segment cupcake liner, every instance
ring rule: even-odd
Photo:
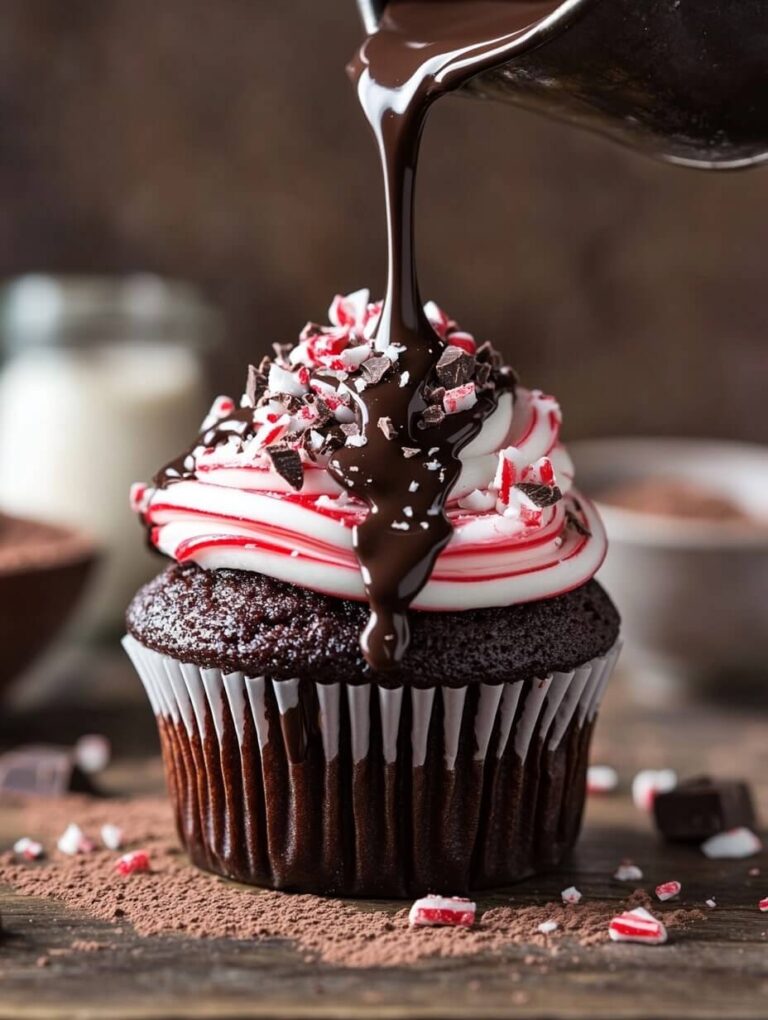
[[[322,684],[294,679],[281,681],[183,664],[149,649],[128,635],[123,643],[140,676],[158,721],[164,761],[181,840],[197,865],[235,879],[276,888],[344,895],[409,896],[437,890],[452,894],[503,884],[556,865],[576,839],[582,814],[589,741],[602,696],[620,647],[570,672],[494,686],[480,683],[461,688],[390,688],[375,684]]]

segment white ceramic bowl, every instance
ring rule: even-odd
[[[624,662],[636,696],[647,703],[667,702],[713,684],[722,694],[752,692],[756,700],[764,701],[768,687],[768,447],[719,441],[653,438],[622,438],[586,441],[570,445],[579,490],[595,498],[606,525],[610,542],[607,559],[598,577],[616,601],[623,618]],[[754,519],[754,523],[686,519],[615,507],[599,501],[599,493],[625,481],[660,477],[689,482],[726,496]]]

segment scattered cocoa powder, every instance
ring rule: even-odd
[[[524,961],[543,970],[564,939],[585,946],[608,942],[608,922],[619,910],[641,905],[653,907],[670,930],[679,929],[704,916],[700,911],[683,909],[659,911],[645,892],[638,890],[624,902],[588,900],[576,907],[555,903],[531,906],[493,906],[483,911],[475,928],[410,929],[407,922],[408,906],[363,904],[308,895],[294,895],[243,887],[204,873],[190,865],[177,846],[168,804],[162,797],[121,801],[72,796],[55,800],[34,802],[26,808],[25,833],[42,840],[51,856],[42,862],[19,862],[11,852],[0,856],[0,880],[25,894],[56,899],[98,918],[131,923],[138,934],[146,936],[180,933],[190,937],[292,941],[304,959],[349,967],[399,966],[430,957],[450,958],[483,954],[500,955],[516,945],[548,951],[528,954]],[[55,850],[55,839],[70,822],[77,822],[86,834],[97,839],[101,824],[118,823],[124,831],[126,848],[143,848],[149,852],[152,872],[122,877],[113,867],[120,853],[102,849],[69,858]],[[559,928],[548,936],[537,932],[538,925],[544,920],[557,920]],[[71,951],[95,951],[103,947],[98,942],[74,942]]]

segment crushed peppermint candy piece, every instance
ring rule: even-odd
[[[573,905],[578,904],[582,898],[582,894],[576,887],[572,886],[562,891],[561,894],[562,901],[566,904]]]
[[[477,404],[477,394],[474,382],[468,382],[452,389],[448,389],[443,397],[443,408],[446,414],[454,414],[469,410]]]
[[[614,874],[614,879],[621,882],[634,881],[641,881],[643,878],[643,871],[636,865],[629,861],[623,861],[619,866]]]
[[[457,897],[448,898],[435,895],[430,895],[415,901],[410,910],[408,919],[411,926],[457,926],[470,927],[475,923],[476,909],[476,904],[468,899]]]
[[[130,495],[129,497],[131,510],[136,513],[142,513],[146,511],[148,507],[148,503],[147,496],[150,488],[144,483],[133,483],[130,488]]]
[[[150,871],[150,861],[148,852],[143,850],[136,850],[128,853],[120,857],[115,864],[115,868],[119,874],[126,876],[137,873]]]
[[[95,845],[92,840],[86,836],[78,825],[74,823],[70,823],[65,831],[58,839],[57,844],[59,851],[70,856],[74,856],[80,853],[89,853],[95,849]]]
[[[717,905],[716,901],[714,897],[705,900],[705,905],[710,909],[716,909]]]
[[[477,345],[472,334],[462,330],[452,330],[446,337],[446,342],[452,346],[461,348],[467,353],[471,355],[475,353]]]
[[[671,769],[654,770],[648,769],[637,773],[632,782],[632,795],[634,804],[638,809],[651,812],[656,795],[665,793],[675,788],[678,782],[676,772]]]
[[[588,767],[587,776],[587,792],[590,794],[602,794],[611,792],[617,789],[619,782],[618,774],[615,768],[607,765],[593,765]]]
[[[631,942],[644,943],[650,945],[658,945],[666,943],[668,938],[665,926],[649,912],[643,908],[636,908],[614,917],[609,923],[609,936],[612,941],[619,942]]]
[[[663,902],[675,898],[680,894],[682,887],[680,881],[672,880],[658,885],[654,891],[658,899]]]
[[[767,897],[760,900],[758,905],[760,912],[768,912],[768,897]]]
[[[368,441],[366,436],[362,434],[355,434],[347,436],[345,443],[346,447],[362,447],[366,445]]]
[[[16,855],[28,860],[39,860],[44,854],[44,849],[42,844],[28,837],[22,837],[15,842],[13,846],[13,850]]]
[[[207,415],[203,421],[200,429],[201,433],[211,428],[234,411],[235,407],[234,401],[228,396],[221,395],[215,398]]]
[[[104,846],[111,850],[117,850],[122,846],[123,838],[123,832],[119,827],[113,824],[106,824],[101,827],[100,834],[101,840]]]
[[[701,844],[701,849],[705,856],[711,859],[739,859],[749,857],[761,851],[762,845],[761,839],[746,827],[739,827],[718,834],[709,838]]]
[[[537,928],[538,932],[545,935],[551,934],[559,928],[559,922],[552,920],[547,920],[539,924]]]
[[[308,379],[297,372],[292,372],[282,367],[276,363],[272,363],[269,370],[268,382],[269,392],[273,395],[284,394],[301,397],[308,390]]]

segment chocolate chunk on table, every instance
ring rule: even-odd
[[[720,832],[741,826],[753,828],[756,822],[755,813],[750,790],[745,782],[733,780],[717,780],[704,776],[685,781],[669,792],[657,795],[654,802],[654,814],[657,827],[662,835],[670,841],[702,841]]]

